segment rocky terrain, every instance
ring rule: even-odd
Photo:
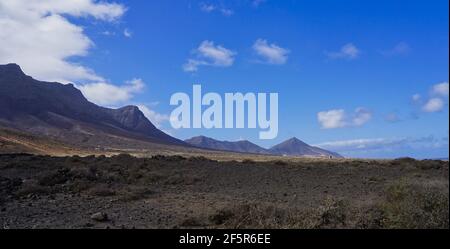
[[[2,154],[0,158],[0,227],[5,228],[319,228],[448,228],[449,166],[448,161],[418,161],[408,158],[393,160],[354,160],[298,159],[294,161],[279,159],[255,162],[251,157],[244,156],[227,161],[217,161],[202,157],[156,156],[145,158],[137,158],[123,154],[114,156],[62,157],[38,156],[26,154]]]

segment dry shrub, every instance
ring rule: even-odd
[[[52,189],[51,188],[47,186],[43,186],[35,183],[36,182],[27,182],[29,183],[24,183],[19,190],[16,191],[15,195],[18,197],[24,197],[32,195],[47,195],[52,193]]]
[[[144,187],[129,187],[119,192],[121,201],[128,202],[135,201],[147,198],[152,195],[156,193],[155,192],[148,188]]]
[[[245,159],[241,162],[244,164],[255,164],[256,162],[254,160],[250,159]]]
[[[116,193],[110,186],[104,185],[97,185],[97,186],[90,188],[88,192],[90,195],[102,197],[114,196]]]
[[[280,160],[278,160],[273,163],[276,165],[283,166],[288,165],[288,163],[284,161]]]
[[[177,174],[167,178],[164,182],[167,185],[193,185],[201,181],[201,178],[200,178],[196,176],[186,175]]]
[[[54,171],[46,174],[40,177],[38,181],[39,185],[44,186],[53,186],[59,184],[63,184],[65,183],[72,178],[72,174],[71,174],[69,169],[60,169],[55,172]]]
[[[140,179],[142,183],[147,184],[153,184],[158,182],[162,180],[167,178],[168,177],[164,175],[159,173],[148,173],[144,175],[142,179]]]
[[[448,229],[449,225],[449,200],[448,191],[443,190],[443,186],[424,186],[408,184],[404,181],[401,181],[390,186],[386,191],[386,199],[380,206],[383,215],[382,226],[384,228],[407,228],[411,229],[442,228]]]
[[[199,227],[203,226],[203,225],[200,220],[194,217],[190,217],[188,218],[187,218],[180,223],[180,226],[185,228],[194,227]]]
[[[350,212],[350,208],[347,202],[343,200],[337,200],[331,197],[327,197],[323,202],[323,204],[317,209],[316,213],[312,215],[313,227],[311,228],[342,228],[346,227],[347,219]]]
[[[242,229],[243,228],[282,228],[285,224],[290,223],[285,219],[289,219],[289,216],[284,209],[277,208],[271,205],[267,204],[261,204],[251,203],[238,206],[230,210],[221,210],[217,213],[211,216],[210,217],[210,221],[214,222],[215,225],[222,225],[228,228]]]

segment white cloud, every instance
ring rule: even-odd
[[[332,110],[320,112],[317,115],[318,120],[321,125],[322,128],[327,129],[341,128],[346,126],[345,117],[345,111],[342,109],[338,109],[336,110]]]
[[[437,84],[432,87],[432,95],[446,97],[450,96],[449,95],[449,84],[448,82],[445,82]]]
[[[253,0],[252,3],[253,7],[258,7],[265,2],[267,1],[265,0]]]
[[[234,11],[231,9],[221,6],[212,4],[200,3],[200,10],[206,13],[211,13],[215,11],[217,11],[221,13],[222,15],[226,16],[230,16],[234,14]]]
[[[162,124],[165,122],[169,121],[169,115],[157,113],[157,112],[149,108],[145,105],[141,104],[137,104],[138,107],[142,112],[157,128],[161,128]]]
[[[227,67],[233,65],[236,53],[228,49],[227,49],[220,45],[215,45],[214,42],[205,40],[200,44],[198,48],[193,51],[195,58],[193,59],[189,59],[183,66],[184,71],[189,72],[193,72],[197,71],[199,66],[204,66]]]
[[[368,122],[372,117],[372,114],[368,109],[360,107],[355,110],[355,113],[353,118],[352,123],[354,126],[361,126]]]
[[[338,51],[336,52],[326,52],[326,55],[331,59],[348,59],[350,60],[358,58],[361,52],[360,51],[354,44],[350,43],[349,43],[345,45]]]
[[[407,55],[411,50],[410,45],[405,42],[400,42],[391,49],[387,50],[381,52],[382,55],[387,56],[388,56]]]
[[[102,35],[109,36],[114,36],[115,34],[115,32],[109,31],[108,30],[106,31],[101,32]]]
[[[323,129],[331,129],[349,127],[358,127],[363,125],[367,123],[372,117],[372,113],[367,109],[362,107],[358,107],[355,111],[353,115],[349,117],[343,109],[337,109],[319,112],[317,115],[317,118],[319,123]]]
[[[284,64],[287,62],[290,51],[275,44],[269,44],[266,40],[262,39],[258,39],[254,44],[253,47],[254,51],[263,59],[265,63],[274,64]]]
[[[128,38],[131,38],[133,34],[129,29],[125,29],[123,32],[124,36]]]
[[[421,101],[421,95],[419,94],[414,94],[412,97],[412,101],[415,103],[417,103]]]
[[[124,85],[118,86],[103,82],[86,84],[77,86],[86,98],[90,101],[99,105],[112,106],[125,103],[134,97],[134,94],[141,92],[145,86],[144,82],[140,79],[134,79],[126,82]]]
[[[389,113],[384,117],[385,121],[393,123],[397,122],[401,120],[398,114],[394,112],[390,112],[392,113]]]
[[[215,10],[216,10],[217,7],[215,5],[211,4],[209,4],[201,3],[200,5],[200,9],[204,12],[209,13]]]
[[[38,79],[50,81],[59,81],[64,83],[76,81],[103,81],[102,77],[98,76],[94,71],[84,66],[70,61],[76,56],[86,56],[93,43],[84,33],[83,27],[73,23],[67,18],[72,17],[80,18],[91,17],[103,21],[110,22],[116,20],[122,16],[126,10],[123,5],[91,0],[69,0],[65,1],[55,0],[0,0],[0,65],[13,62],[21,65],[25,72]]]
[[[444,106],[444,101],[440,98],[431,98],[426,102],[422,108],[423,111],[428,112],[437,112],[443,110]]]
[[[420,94],[416,94],[412,96],[413,103],[420,107],[421,111],[430,113],[442,111],[448,102],[449,90],[449,82],[442,82],[432,86],[429,92],[429,96],[423,100]]]
[[[398,140],[394,139],[378,138],[374,139],[360,139],[346,140],[327,142],[322,143],[315,145],[319,147],[337,150],[359,149],[366,149],[370,147],[377,146],[379,146],[391,144],[398,141]]]
[[[234,14],[234,11],[231,9],[225,8],[221,8],[220,11],[224,16],[230,16]]]

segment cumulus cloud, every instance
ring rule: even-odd
[[[338,51],[334,52],[327,52],[325,53],[329,59],[346,59],[350,60],[357,59],[359,56],[361,52],[354,44],[350,43],[349,43],[345,45]]]
[[[449,89],[449,82],[442,82],[432,86],[429,92],[429,97],[423,99],[420,94],[416,94],[412,96],[413,103],[420,107],[421,111],[430,113],[442,111],[448,103]]]
[[[258,39],[253,45],[253,49],[256,53],[263,61],[264,63],[273,64],[284,64],[287,62],[290,51],[275,44],[269,44],[266,40],[262,39]]]
[[[447,97],[449,96],[449,84],[448,82],[445,82],[437,84],[432,87],[431,94],[436,96]]]
[[[205,40],[200,44],[198,48],[193,51],[194,56],[195,58],[188,59],[187,63],[183,64],[183,70],[187,72],[193,72],[198,71],[199,66],[204,66],[227,67],[233,65],[235,58],[236,53],[220,45],[216,45],[211,41]]]
[[[140,93],[143,89],[145,87],[145,83],[140,79],[134,79],[126,82],[124,85],[118,86],[103,82],[95,83],[91,83],[77,86],[86,98],[90,101],[99,105],[113,106],[118,104],[122,104],[132,99],[136,93]]]
[[[423,111],[428,112],[437,112],[443,110],[444,106],[444,102],[442,99],[438,98],[431,98],[426,102],[422,108]]]
[[[110,22],[114,21],[121,17],[126,10],[124,6],[116,3],[99,2],[92,0],[69,0],[65,1],[55,0],[0,0],[0,64],[4,64],[14,62],[19,64],[30,75],[41,80],[66,82],[83,81],[103,81],[103,78],[90,69],[71,60],[76,57],[86,56],[93,43],[84,33],[83,27],[72,22],[68,17],[83,18],[90,17],[101,21]]]
[[[349,116],[344,109],[337,109],[319,112],[317,115],[317,118],[319,123],[323,129],[331,129],[349,127],[358,127],[363,125],[367,123],[372,117],[372,113],[367,108],[360,107],[355,110],[353,114]]]
[[[345,110],[341,109],[336,109],[338,110],[332,110],[319,112],[317,115],[318,120],[320,124],[323,129],[328,129],[341,128],[346,126],[347,124],[345,120]]]
[[[355,110],[355,113],[352,121],[352,125],[355,126],[361,126],[368,122],[372,117],[372,113],[368,109],[360,107]]]

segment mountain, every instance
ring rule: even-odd
[[[257,145],[245,140],[243,141],[229,142],[231,141],[220,141],[210,138],[203,136],[197,136],[184,141],[193,146],[201,148],[208,149],[226,151],[246,153],[261,154],[270,154],[267,150]]]
[[[279,155],[300,156],[323,157],[342,158],[342,156],[336,153],[325,150],[317,147],[311,146],[300,140],[294,137],[286,141],[274,146],[268,150],[272,154]]]
[[[39,135],[47,136],[74,144],[80,144],[89,146],[116,147],[127,147],[137,141],[166,144],[187,145],[183,142],[166,134],[155,127],[136,106],[128,106],[117,109],[104,108],[89,102],[78,89],[71,84],[62,84],[54,82],[45,82],[36,80],[26,75],[17,64],[8,64],[0,66],[0,126],[6,127]]]
[[[288,140],[269,149],[269,150],[261,147],[246,140],[242,141],[231,142],[227,141],[219,141],[208,137],[202,136],[198,136],[185,140],[185,142],[193,146],[200,148],[224,151],[259,154],[276,155],[298,156],[307,157],[311,157],[342,158],[342,156],[336,153],[332,152],[316,147],[311,146],[296,138],[293,138]]]

